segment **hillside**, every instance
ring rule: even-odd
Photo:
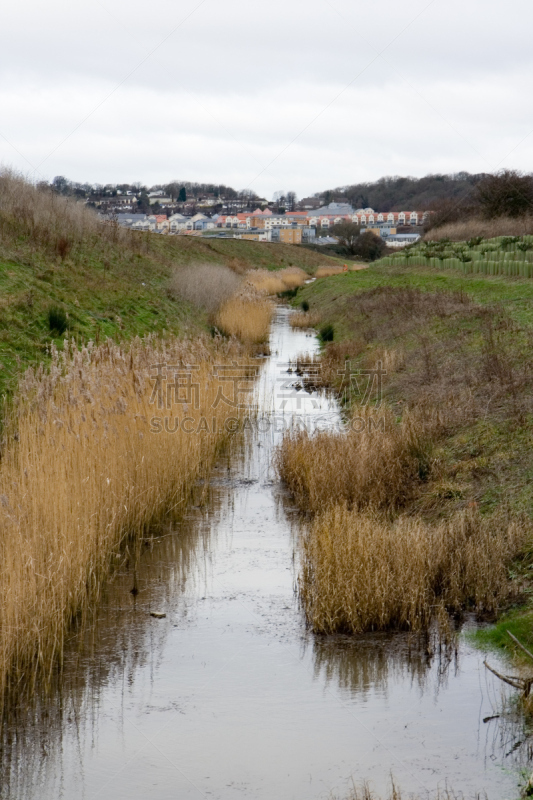
[[[325,193],[333,196],[337,199],[345,198],[356,208],[370,207],[381,212],[408,210],[427,210],[434,204],[446,199],[461,201],[469,198],[475,185],[483,178],[483,174],[475,175],[462,172],[450,175],[428,175],[421,178],[390,176],[382,178],[374,182],[366,182],[340,187]]]
[[[179,335],[207,328],[206,314],[178,299],[167,289],[178,268],[195,263],[225,264],[240,274],[251,268],[279,269],[293,264],[310,271],[331,259],[302,248],[236,240],[203,240],[199,238],[157,236],[153,234],[133,233],[100,223],[92,212],[70,199],[39,191],[19,177],[3,172],[0,181],[0,395],[10,389],[20,370],[45,358],[52,339],[60,342],[64,334],[62,320],[66,321],[68,335],[79,341],[100,340],[110,337],[117,341],[137,335],[166,332]]]

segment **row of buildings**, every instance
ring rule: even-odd
[[[381,236],[389,243],[393,244],[391,237],[396,237],[396,245],[410,242],[418,234],[397,234],[397,228],[407,226],[415,228],[423,224],[428,212],[407,211],[403,212],[377,212],[370,208],[354,210],[350,205],[339,203],[330,204],[314,210],[287,212],[282,214],[258,208],[252,211],[232,214],[217,214],[210,216],[200,213],[188,217],[178,213],[168,216],[164,214],[142,215],[119,213],[114,217],[120,225],[136,230],[149,231],[166,234],[201,234],[207,231],[228,235],[230,230],[234,238],[253,239],[259,241],[278,241],[292,244],[311,243],[315,241],[317,232],[325,233],[335,225],[345,222],[357,224],[363,229],[371,230]]]

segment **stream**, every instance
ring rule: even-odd
[[[257,389],[263,411],[217,462],[207,483],[198,485],[193,505],[182,520],[170,523],[143,552],[137,575],[138,596],[132,595],[132,569],[124,567],[108,587],[94,624],[70,641],[64,672],[51,699],[38,700],[34,709],[21,709],[4,734],[2,800],[184,800],[253,798],[257,800],[312,800],[345,797],[353,783],[368,780],[377,794],[389,791],[391,774],[401,790],[423,796],[446,784],[468,797],[484,790],[490,800],[516,799],[519,773],[530,755],[521,740],[521,722],[510,714],[497,718],[508,698],[501,685],[483,666],[484,655],[471,647],[463,634],[457,652],[450,658],[436,650],[431,658],[405,635],[315,637],[307,631],[296,593],[298,567],[296,541],[301,517],[273,470],[273,454],[285,428],[298,419],[313,427],[337,425],[341,416],[333,398],[294,390],[287,363],[298,354],[318,351],[315,335],[289,327],[290,308],[279,307],[272,325],[269,358],[265,359]],[[150,616],[152,610],[166,613],[164,619]],[[490,662],[498,669],[498,656],[490,654]]]

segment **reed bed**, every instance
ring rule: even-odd
[[[246,274],[246,282],[251,285],[256,292],[263,295],[276,295],[286,290],[286,286],[279,276],[279,272],[274,273],[267,270],[252,270]]]
[[[176,268],[171,281],[170,290],[174,296],[182,298],[197,306],[205,308],[209,313],[213,313],[226,301],[240,289],[242,279],[229,267],[217,264],[206,264],[198,263]]]
[[[236,337],[246,344],[261,344],[268,340],[269,330],[274,308],[273,303],[265,297],[258,296],[252,293],[244,292],[231,298],[221,306],[215,317],[215,326],[227,335]]]
[[[388,406],[377,411],[367,406],[356,408],[348,432],[321,432],[311,435],[306,431],[291,431],[286,434],[277,455],[277,466],[281,476],[302,508],[315,513],[335,504],[345,504],[350,508],[362,509],[367,507],[392,510],[404,507],[414,496],[417,488],[429,473],[431,465],[431,446],[433,434],[439,424],[439,418],[406,412],[398,424]]]
[[[300,596],[309,624],[316,633],[359,633],[393,628],[414,631],[426,631],[439,612],[457,612],[469,608],[493,614],[511,594],[507,568],[524,547],[529,530],[522,524],[484,519],[472,510],[461,512],[448,521],[431,526],[418,519],[404,516],[393,521],[371,513],[363,513],[338,505],[318,515],[303,538]]]
[[[75,618],[84,617],[98,599],[100,587],[114,565],[119,565],[125,541],[138,541],[155,521],[172,510],[183,509],[196,478],[207,471],[225,437],[224,421],[240,412],[227,402],[216,402],[220,390],[228,397],[228,383],[221,384],[214,367],[233,364],[240,353],[234,341],[215,344],[209,338],[191,342],[134,341],[126,351],[110,342],[98,347],[90,345],[79,350],[73,343],[60,352],[53,350],[50,370],[28,371],[21,383],[19,397],[7,422],[0,474],[0,690],[30,682],[37,675],[50,676],[63,651],[66,632]],[[192,388],[181,388],[191,396],[176,397],[176,375]],[[164,374],[164,364],[169,364],[167,380],[156,380]]]
[[[291,327],[305,329],[310,328],[314,328],[320,324],[321,320],[321,315],[317,312],[307,311],[309,312],[297,312],[291,315],[290,322]]]
[[[337,275],[345,271],[343,267],[331,266],[324,266],[318,268],[315,274],[315,278],[323,278],[332,276]]]
[[[277,273],[285,286],[285,290],[289,290],[298,288],[304,285],[309,278],[309,275],[302,269],[298,267],[288,267],[281,270]]]
[[[292,290],[301,287],[309,277],[307,273],[302,269],[298,267],[289,267],[273,272],[266,270],[252,270],[247,273],[245,280],[258,293],[264,295],[273,295],[280,294],[288,290]]]

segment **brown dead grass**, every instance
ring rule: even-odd
[[[317,516],[303,539],[300,594],[309,624],[315,632],[329,634],[337,632],[352,633],[392,629],[425,631],[441,610],[458,612],[470,607],[478,612],[494,613],[511,594],[507,568],[525,545],[527,528],[524,524],[489,521],[472,511],[462,512],[446,522],[432,526],[418,519],[404,516],[392,522],[381,516],[366,514],[337,505]]]
[[[252,270],[247,273],[245,279],[247,283],[251,285],[256,292],[265,295],[276,295],[288,290],[298,288],[303,285],[309,277],[305,271],[297,267],[289,267],[273,272],[266,270]]]
[[[343,267],[329,266],[322,266],[317,269],[314,276],[318,279],[340,274],[345,271]]]
[[[354,411],[349,433],[320,432],[310,436],[306,431],[290,432],[285,436],[277,458],[279,472],[301,507],[314,513],[339,503],[355,509],[371,508],[392,510],[405,507],[415,494],[417,487],[430,471],[432,433],[439,424],[437,415],[432,418],[406,413],[400,423],[396,422],[393,414],[387,407],[375,412],[371,407],[358,407]]]
[[[77,202],[71,198],[60,196],[49,190],[40,190],[20,175],[11,170],[4,168],[0,170],[0,233],[10,240],[20,235],[31,238],[32,244],[44,246],[47,250],[63,259],[77,246],[84,242],[108,241],[117,244],[125,244],[131,240],[131,233],[116,225],[104,224],[93,210],[88,208],[84,202]]]
[[[296,328],[301,328],[305,329],[309,328],[313,328],[319,325],[321,321],[321,315],[317,312],[309,312],[297,312],[291,315],[290,322],[291,327]]]
[[[221,306],[215,317],[215,326],[228,336],[235,336],[243,342],[249,344],[265,343],[268,339],[270,324],[274,309],[273,303],[267,298],[245,292],[229,299]]]
[[[453,222],[430,230],[424,238],[429,241],[438,241],[444,239],[448,239],[452,241],[466,241],[481,236],[486,239],[502,236],[521,236],[533,234],[533,216],[516,217],[503,217],[490,220],[479,218],[472,218],[462,222]]]
[[[233,342],[221,343],[215,348],[211,339],[194,342],[135,341],[127,351],[109,342],[99,347],[69,348],[63,354],[53,350],[51,370],[28,371],[21,385],[19,398],[8,424],[0,468],[0,693],[8,685],[27,684],[38,674],[49,676],[63,651],[65,635],[74,617],[82,617],[97,600],[102,582],[117,563],[123,543],[141,538],[152,523],[171,510],[183,509],[195,479],[206,471],[224,439],[224,421],[238,411],[225,402],[214,404],[220,387],[228,397],[228,386],[213,375],[215,365],[231,364],[240,353]],[[178,367],[189,373],[195,388],[186,404],[167,392]],[[173,365],[161,395],[150,402],[154,384],[149,375],[157,373],[156,364]],[[197,431],[202,419],[217,421],[216,433]],[[186,416],[189,433],[179,427]]]

